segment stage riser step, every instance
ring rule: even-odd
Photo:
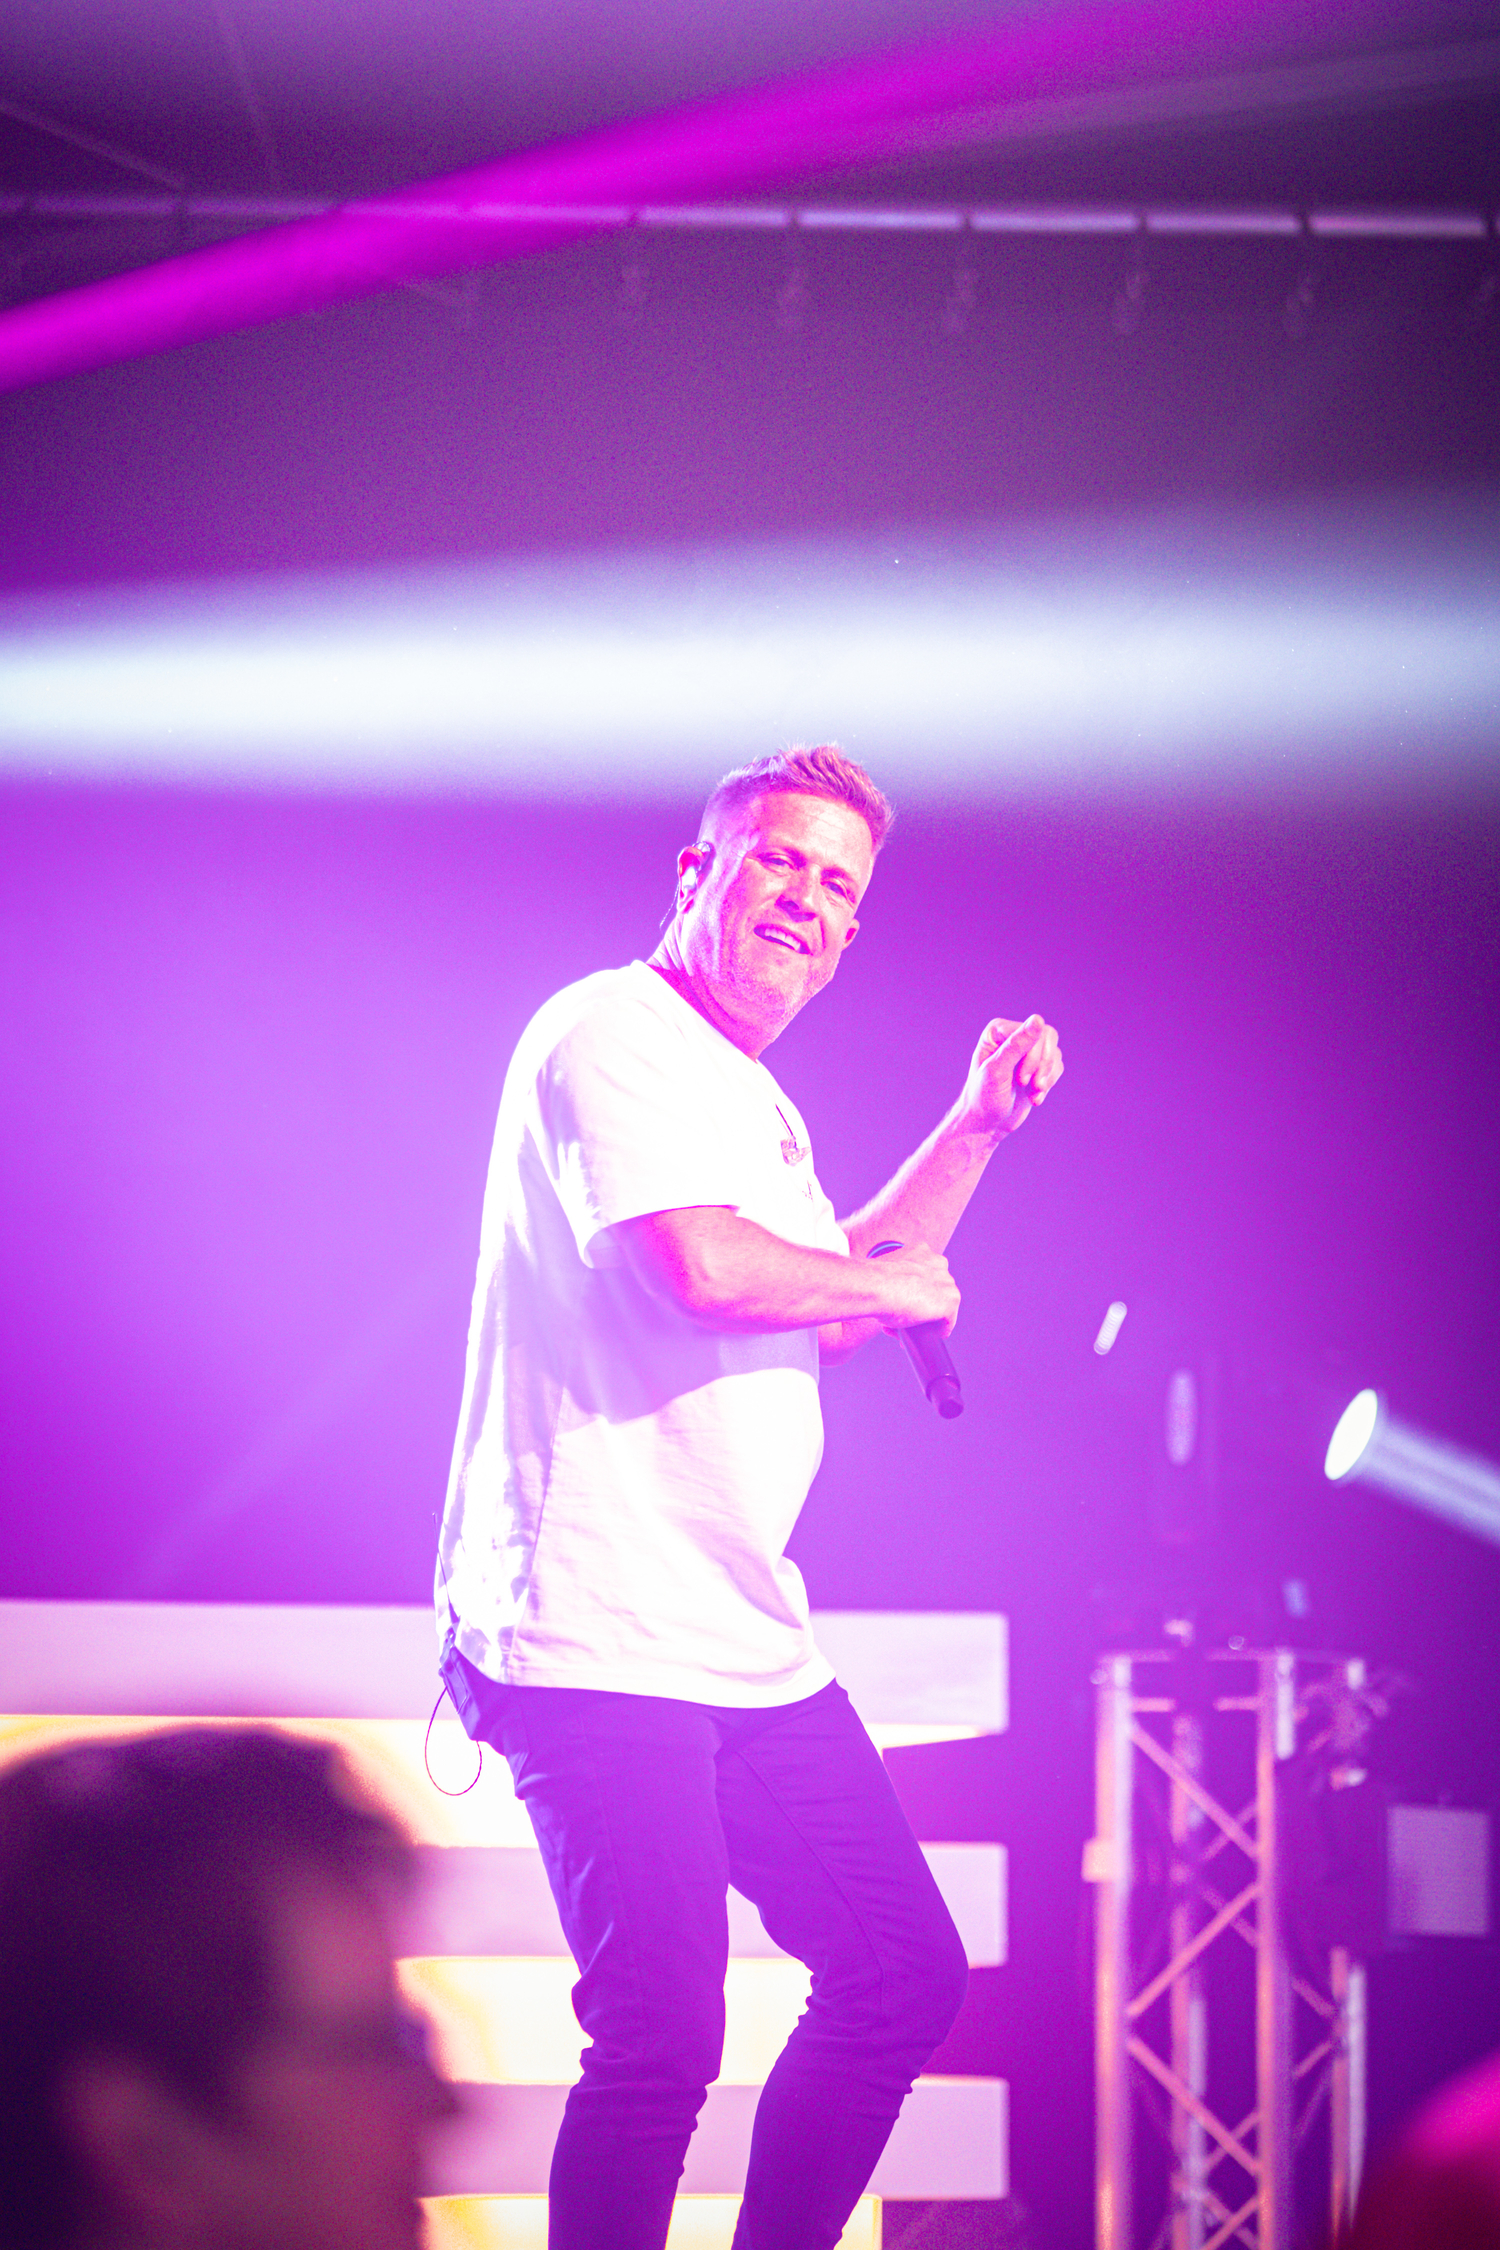
[[[438,1690],[435,1631],[430,1607],[0,1601],[0,1707],[21,1712],[149,1714],[171,1713],[261,1717],[404,1718],[425,1722]],[[814,1636],[866,1723],[898,1740],[1001,1731],[1007,1726],[1007,1620],[995,1614],[825,1611],[813,1613]]]
[[[1000,2080],[922,2078],[909,2096],[869,2185],[872,2195],[909,2201],[998,2199],[1007,2193],[1007,2087]],[[433,2147],[426,2186],[429,2194],[447,2196],[544,2195],[552,2150],[568,2089],[560,2085],[459,2085],[460,2116],[440,2130]],[[686,2195],[735,2195],[743,2185],[758,2087],[717,2084],[710,2089],[689,2149],[682,2185]]]
[[[563,1956],[567,1949],[539,1854],[534,1848],[424,1847],[421,1852],[421,1877],[399,1931],[400,1951],[409,1955]],[[965,1944],[971,1967],[1001,1966],[1006,1958],[1006,1857],[999,1844],[924,1844],[924,1853]],[[729,1951],[735,1959],[786,1959],[766,1933],[754,1906],[732,1890],[729,1895]]]
[[[544,2197],[432,2198],[425,2203],[427,2250],[547,2250],[547,2205]],[[740,2197],[680,2197],[675,2205],[667,2250],[731,2250]],[[840,2240],[837,2250],[881,2250],[881,2216],[879,2200],[868,2196],[858,2204]]]
[[[0,1761],[64,1739],[135,1732],[196,1717],[266,1724],[335,1742],[417,1845],[423,1872],[398,1941],[404,1985],[433,2014],[441,2058],[460,2084],[464,2110],[433,2146],[431,2250],[541,2250],[551,2147],[583,2041],[569,2002],[573,1973],[530,1829],[502,1757],[478,1753],[448,1709],[428,1727],[437,1688],[432,1617],[426,1609],[0,1602],[0,1712]],[[995,1615],[834,1612],[814,1616],[818,1641],[881,1748],[994,1735],[1007,1725],[1006,1620]],[[729,2250],[760,2081],[806,1998],[806,1973],[771,1944],[752,1905],[731,1892],[726,2071],[710,2092],[690,2149],[671,2250]],[[922,2078],[908,2100],[846,2242],[847,2250],[878,2250],[878,2199],[988,2201],[1007,2194],[1007,2087],[996,2078]],[[962,1935],[971,1966],[988,1969],[1006,1960],[1006,1854],[996,1842],[944,1842],[940,1834],[922,1846]]]

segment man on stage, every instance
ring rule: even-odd
[[[964,1950],[872,1745],[812,1640],[803,1579],[783,1551],[821,1457],[818,1373],[880,1331],[955,1319],[960,1301],[942,1252],[992,1153],[1046,1096],[1063,1069],[1054,1032],[1038,1017],[987,1024],[955,1106],[870,1204],[841,1223],[817,1183],[806,1125],[759,1057],[838,968],[892,815],[869,776],[834,748],[779,753],[727,777],[708,800],[697,842],[680,851],[674,919],[651,961],[590,976],[549,1000],[524,1032],[507,1073],[489,1173],[465,1384],[436,1579],[444,1674],[469,1732],[503,1751],[533,1823],[579,1976],[573,2004],[591,2042],[559,2132],[550,2180],[550,2250],[662,2250],[689,2137],[721,2058],[729,1883],[755,1902],[770,1937],[812,1969],[812,1996],[758,2103],[737,2250],[825,2250],[837,2243],[915,2077],[949,2028],[966,1985]]]

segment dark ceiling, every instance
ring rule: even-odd
[[[293,9],[280,0],[15,0],[0,20],[0,191],[13,202],[0,236],[0,291],[13,302],[157,257],[226,230],[197,218],[47,211],[30,198],[196,194],[341,196],[379,191],[610,121],[888,46],[953,35],[1025,13],[966,0],[852,0],[796,8],[785,0],[710,9],[693,0],[566,0],[544,9],[469,0],[307,0]],[[1361,11],[1310,5],[1273,47],[1258,32],[1187,79],[1154,79],[1148,59],[1130,85],[1032,101],[981,147],[831,184],[833,193],[960,200],[1458,207],[1492,214],[1500,201],[1500,5],[1407,0]]]

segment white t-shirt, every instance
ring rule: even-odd
[[[833,1678],[812,1642],[804,1581],[783,1552],[823,1451],[816,1329],[757,1335],[717,1332],[648,1293],[631,1275],[604,1230],[625,1219],[675,1207],[725,1206],[793,1243],[847,1254],[848,1244],[816,1179],[804,1121],[768,1071],[723,1037],[644,962],[572,984],[546,1004],[524,1032],[507,1072],[489,1170],[461,1414],[441,1536],[436,1589],[440,1634],[452,1619],[459,1650],[484,1673],[507,1684],[605,1689],[735,1706],[766,1706],[802,1699]]]

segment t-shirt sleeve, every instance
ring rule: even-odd
[[[662,1210],[707,1206],[737,1207],[740,1192],[715,1099],[681,1032],[641,1001],[624,1000],[594,1011],[571,1030],[547,1058],[539,1083],[544,1161],[585,1263],[599,1263],[597,1237],[622,1220]]]

